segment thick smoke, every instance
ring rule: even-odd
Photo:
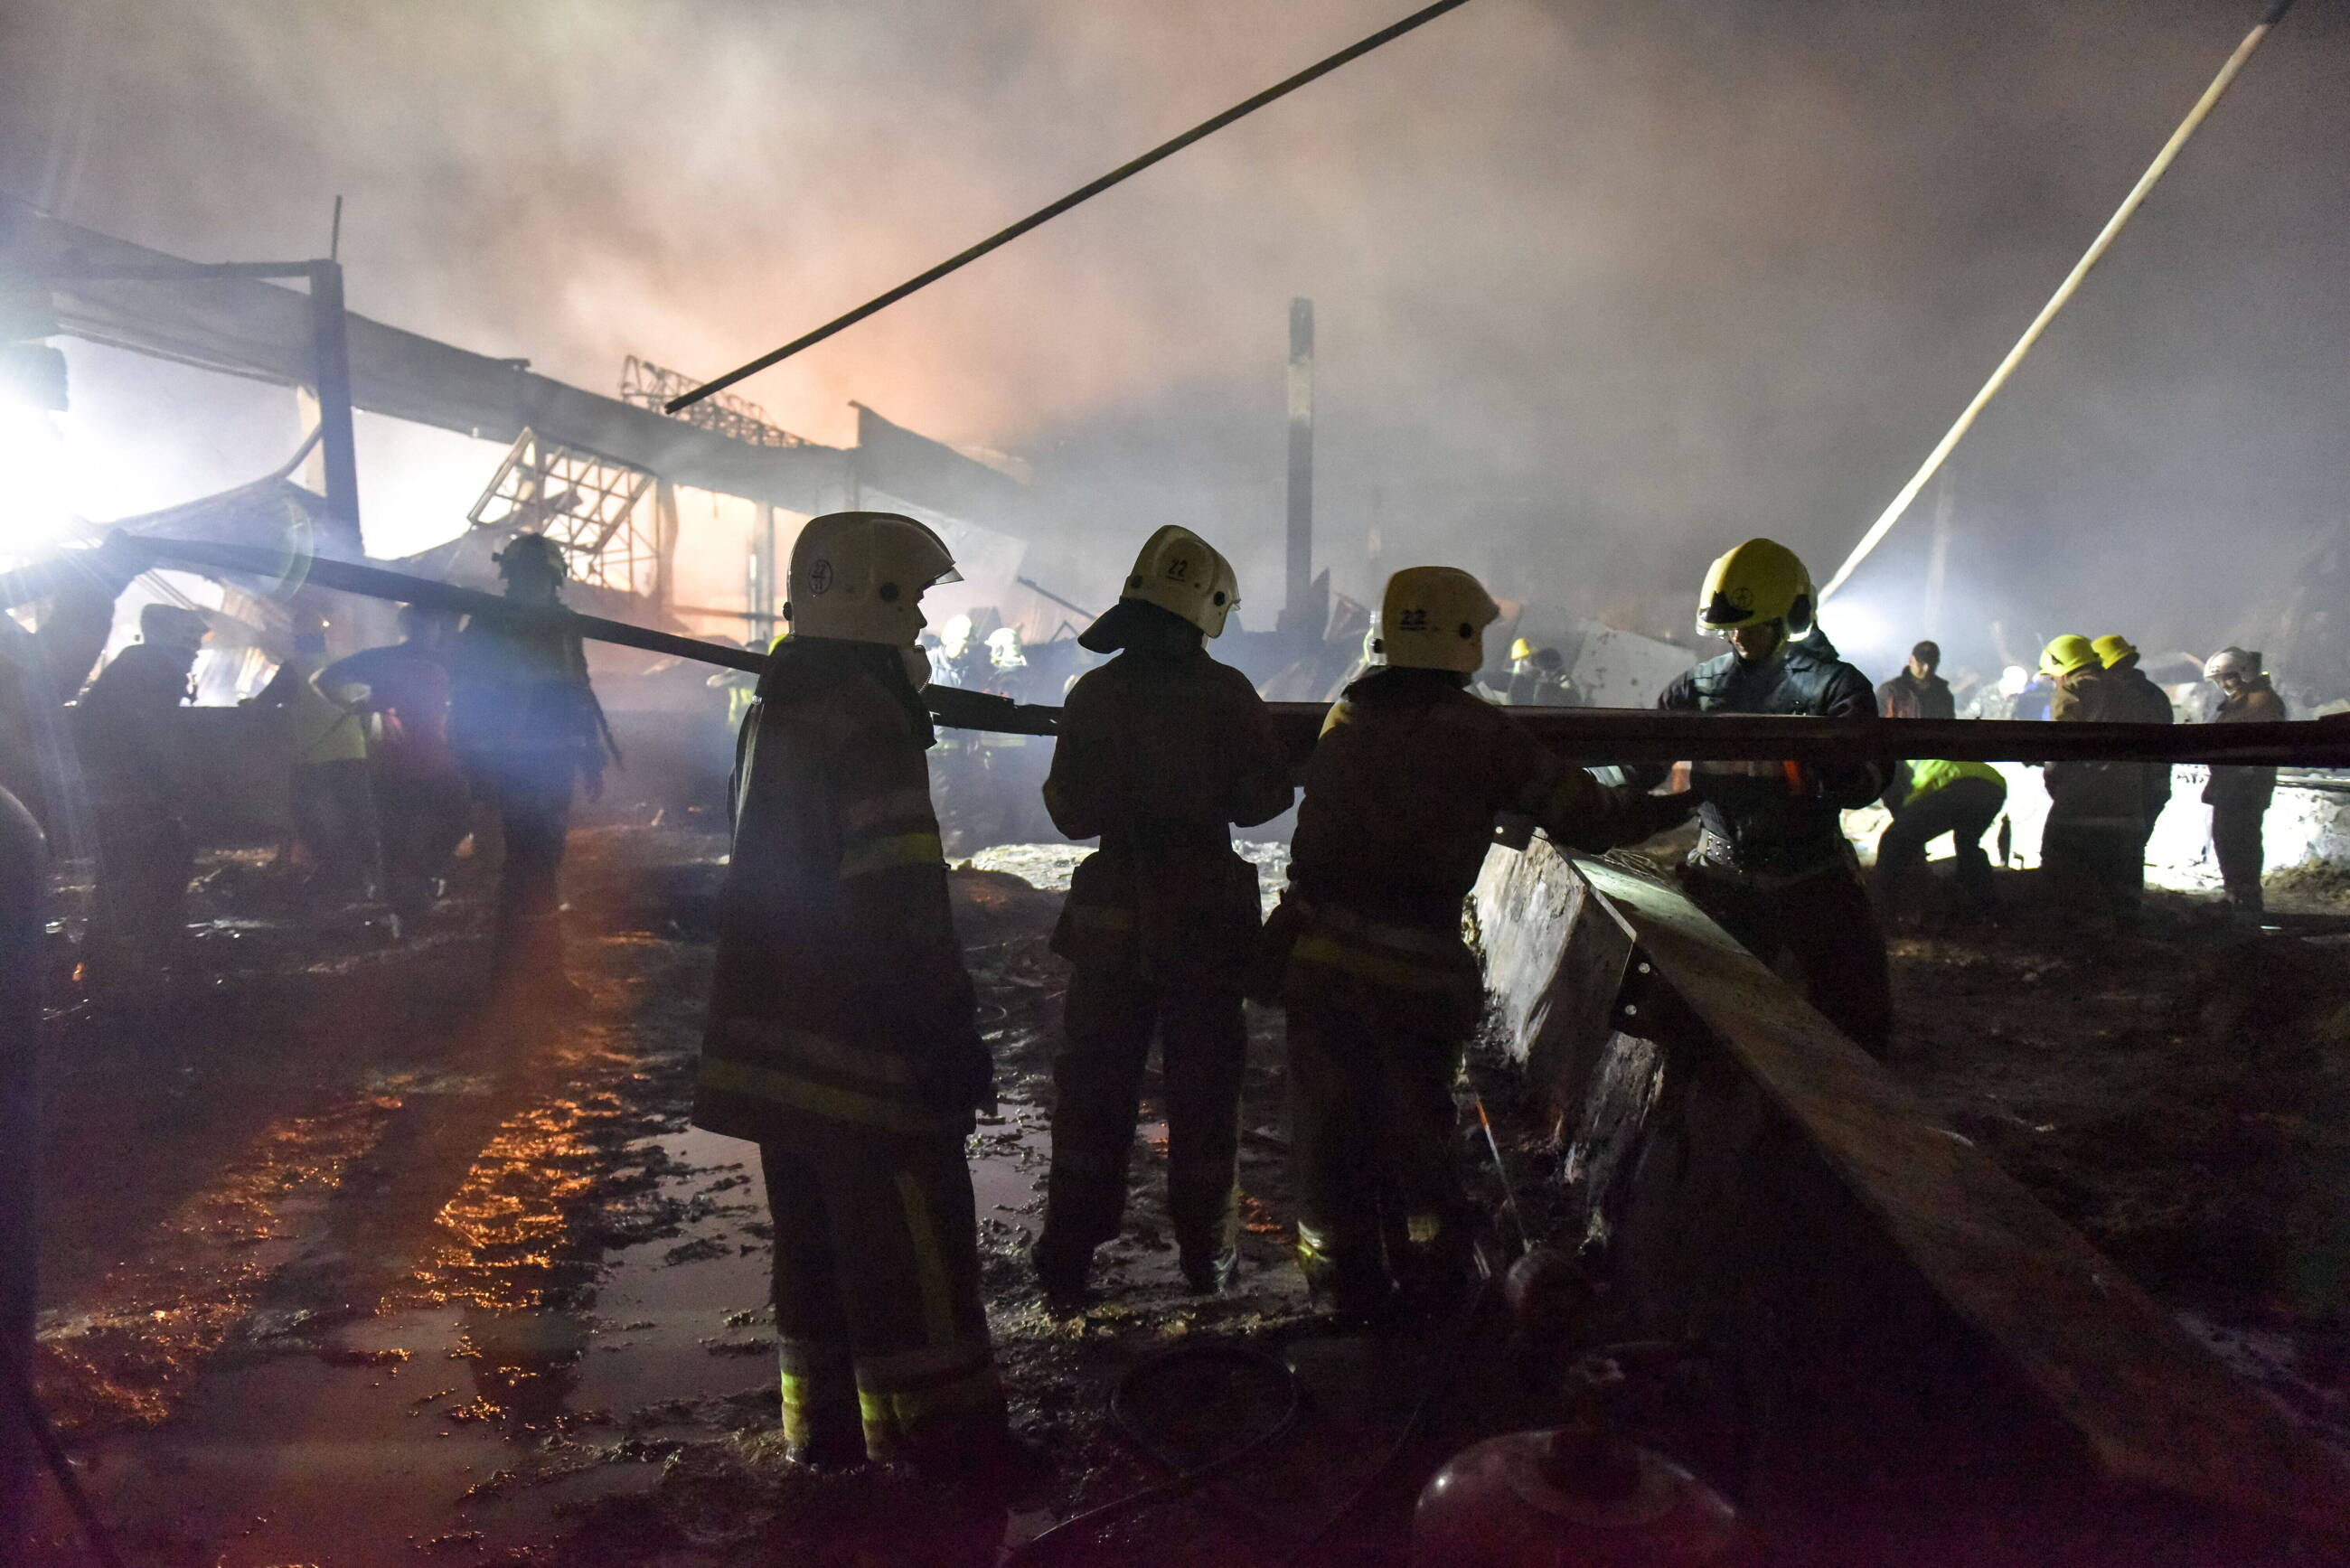
[[[2004,351],[2252,18],[2251,8],[2170,0],[2083,3],[1480,0],[743,389],[793,429],[846,441],[852,396],[924,432],[1022,453],[1084,520],[1031,569],[1071,597],[1098,602],[1147,526],[1181,520],[1226,545],[1246,575],[1251,625],[1278,604],[1285,302],[1314,296],[1320,326],[1319,546],[1341,592],[1370,590],[1366,536],[1379,532],[1386,566],[1446,558],[1488,574],[1503,595],[1554,599],[1655,632],[1679,632],[1705,560],[1747,534],[1777,534],[1829,571]],[[792,336],[1406,8],[1403,0],[1011,0],[999,4],[358,3],[354,0],[17,0],[0,182],[70,219],[203,258],[317,254],[338,191],[354,308],[608,390],[627,352],[712,372]],[[2198,650],[2252,634],[2308,542],[2339,524],[2350,337],[2338,285],[2350,256],[2350,23],[2314,5],[2290,16],[2107,263],[1951,464],[1953,533],[1940,624],[1921,626],[1931,493],[1850,593],[1842,636],[1877,665],[1922,628],[1981,663],[1997,618],[2018,647],[2067,628]]]

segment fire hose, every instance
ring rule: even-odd
[[[2111,760],[2218,764],[2350,766],[2350,717],[2219,726],[1960,720],[1884,720],[1517,706],[1500,710],[1513,723],[1557,753],[1582,764],[1704,761],[1794,761],[1814,766],[1911,758],[2030,763]],[[282,591],[302,585],[458,613],[754,673],[765,669],[764,654],[573,610],[523,606],[496,595],[370,566],[317,557],[289,557],[243,545],[116,535],[107,544],[151,565],[171,565],[258,578]],[[946,727],[1041,736],[1055,733],[1059,709],[933,684],[922,696],[936,722]],[[1323,703],[1276,702],[1266,705],[1294,757],[1309,753],[1328,711]]]
[[[1113,1388],[1108,1412],[1111,1422],[1134,1448],[1170,1472],[1168,1477],[1061,1521],[1006,1553],[1001,1568],[1042,1560],[1062,1548],[1090,1540],[1099,1529],[1122,1514],[1186,1494],[1268,1448],[1296,1428],[1305,1399],[1294,1367],[1276,1355],[1244,1345],[1222,1342],[1178,1346],[1147,1358],[1123,1373]],[[1265,1378],[1282,1391],[1283,1407],[1274,1422],[1239,1444],[1205,1460],[1189,1460],[1169,1449],[1138,1409],[1137,1390],[1150,1379],[1201,1361],[1222,1362]],[[1308,1535],[1294,1540],[1279,1560],[1284,1568],[1299,1561],[1357,1511],[1423,1429],[1445,1390],[1451,1386],[1473,1327],[1503,1273],[1480,1255],[1477,1272],[1454,1319],[1447,1324],[1431,1367],[1405,1422],[1376,1464]],[[1531,1245],[1510,1175],[1481,1096],[1471,1098],[1503,1196],[1492,1220],[1506,1212],[1523,1254]],[[1268,1529],[1272,1523],[1254,1510],[1241,1511]]]

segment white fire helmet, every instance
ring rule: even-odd
[[[813,517],[803,528],[793,548],[785,610],[794,635],[912,647],[925,623],[920,605],[921,595],[933,585],[959,581],[949,549],[932,530],[912,518],[882,512],[843,512]]]
[[[1483,663],[1482,630],[1499,618],[1500,608],[1474,576],[1454,567],[1417,566],[1396,572],[1387,584],[1377,625],[1375,649],[1388,666],[1440,670],[1472,675]]]
[[[998,670],[1013,670],[1024,668],[1027,665],[1023,641],[1017,628],[1003,627],[991,633],[985,640],[992,667]]]
[[[1212,639],[1220,636],[1230,614],[1239,602],[1236,576],[1227,560],[1214,548],[1188,529],[1170,524],[1160,527],[1144,545],[1121,591],[1121,598],[1151,604],[1177,615]]]
[[[2207,660],[2203,671],[2204,680],[2217,682],[2223,675],[2243,680],[2250,680],[2261,673],[2262,659],[2260,654],[2231,646],[2219,650]]]

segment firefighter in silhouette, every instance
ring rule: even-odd
[[[1880,796],[1887,771],[1874,762],[1823,767],[1787,762],[1700,762],[1691,772],[1703,831],[1686,865],[1682,886],[1693,901],[1764,963],[1788,978],[1836,1026],[1871,1054],[1882,1054],[1890,1033],[1891,1003],[1886,949],[1854,852],[1841,832],[1841,813]],[[1879,710],[1867,679],[1841,658],[1814,623],[1812,583],[1802,562],[1782,545],[1758,537],[1716,559],[1700,591],[1697,621],[1699,632],[1727,639],[1731,649],[1674,680],[1657,701],[1662,710],[1822,716],[1873,723]],[[1662,777],[1661,768],[1635,775]]]
[[[450,739],[451,676],[448,653],[457,628],[453,615],[410,605],[400,610],[400,642],[349,654],[321,670],[317,683],[325,691],[364,689],[357,705],[370,722],[369,765],[380,835],[386,897],[405,928],[416,928],[436,902],[449,863],[466,835],[470,804],[467,786]]]
[[[2111,761],[2048,763],[2043,773],[2051,805],[2041,844],[2043,875],[2052,900],[2076,913],[2122,927],[2135,925],[2141,903],[2147,786],[2145,763]],[[2049,717],[2055,722],[2126,722],[2135,716],[2130,696],[2120,680],[2109,673],[2088,639],[2070,634],[2054,639],[2042,654],[2041,672],[2054,681]]]
[[[80,698],[80,742],[97,850],[89,978],[94,990],[119,992],[151,979],[177,961],[185,940],[187,888],[194,865],[195,845],[181,815],[182,780],[173,714],[192,698],[192,671],[211,628],[203,611],[164,603],[150,603],[140,613],[141,640],[117,653]]]
[[[1512,663],[1503,699],[1513,706],[1572,706],[1576,699],[1574,684],[1565,673],[1563,655],[1554,647],[1538,647],[1523,636],[1514,640],[1510,651]]]
[[[2091,645],[2117,688],[2131,722],[2168,725],[2176,722],[2176,713],[2168,692],[2142,671],[2140,651],[2120,634],[2109,634],[2095,639]],[[2158,763],[2140,764],[2143,785],[2143,817],[2136,872],[2142,894],[2146,851],[2160,815],[2173,793],[2171,765]]]
[[[1461,935],[1462,908],[1503,812],[1527,815],[1564,846],[1592,851],[1641,841],[1688,818],[1688,799],[1606,786],[1529,741],[1499,710],[1465,690],[1483,660],[1483,633],[1500,611],[1477,578],[1452,567],[1420,566],[1396,573],[1386,585],[1374,648],[1382,662],[1345,689],[1305,767],[1286,891],[1266,931],[1256,993],[1285,1006],[1292,1133],[1298,1185],[1297,1258],[1311,1290],[1347,1315],[1381,1316],[1393,1306],[1399,1282],[1406,1306],[1450,1305],[1468,1260],[1470,1213],[1455,1163],[1453,1085],[1482,1003],[1481,972]]]
[[[589,680],[581,641],[576,635],[476,618],[456,639],[451,657],[450,738],[477,797],[496,810],[502,827],[504,856],[494,914],[492,959],[493,987],[504,997],[577,1006],[581,994],[566,975],[560,921],[560,873],[576,790],[600,800],[610,738]],[[541,535],[522,534],[495,556],[509,600],[537,609],[558,610],[566,570],[559,546]]]
[[[773,1228],[784,1434],[792,1455],[814,1463],[899,1460],[942,1464],[980,1458],[1003,1434],[1003,1413],[979,1288],[974,1199],[962,1146],[979,1108],[993,1106],[992,1064],[976,1029],[974,994],[951,917],[947,877],[923,760],[933,733],[920,691],[930,667],[917,642],[926,589],[956,579],[949,550],[927,526],[896,514],[852,511],[811,519],[793,548],[786,611],[792,630],[772,655],[737,745],[733,853],[720,900],[715,975],[692,1117],[701,1127],[759,1143]]]
[[[1087,649],[1118,657],[1082,676],[1067,696],[1044,800],[1056,826],[1070,838],[1100,837],[1100,849],[1076,867],[1052,945],[1076,967],[1066,1002],[1066,1043],[1054,1065],[1056,1092],[1046,1216],[1034,1260],[1049,1293],[1080,1293],[1092,1251],[1119,1231],[1142,1073],[1155,1036],[1159,1047],[1169,1138],[1169,1200],[1184,1279],[1195,1291],[1222,1290],[1236,1272],[1238,1116],[1246,1039],[1241,993],[1261,922],[1256,869],[1231,849],[1229,826],[1255,826],[1284,811],[1293,798],[1287,765],[1263,702],[1246,678],[1205,652],[1238,601],[1235,577],[1225,558],[1195,535],[1170,524],[1145,543],[1118,601],[1078,639]]]
[[[2214,765],[2203,798],[2211,807],[2211,838],[2228,901],[2238,916],[2255,919],[2263,910],[2264,816],[2274,794],[2277,772],[2274,766]],[[2263,670],[2261,654],[2230,646],[2213,655],[2206,663],[2205,678],[2220,687],[2224,698],[2213,719],[2217,722],[2282,722],[2290,716],[2286,705]]]

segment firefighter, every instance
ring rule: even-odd
[[[983,640],[989,667],[983,690],[1018,701],[1026,700],[1029,665],[1023,639],[1017,628],[1006,626],[996,628]]]
[[[504,854],[494,915],[492,964],[493,987],[502,995],[577,1006],[582,995],[565,974],[560,920],[560,876],[575,790],[599,800],[611,740],[589,679],[581,640],[568,632],[522,628],[476,618],[457,638],[452,654],[451,737],[476,797],[494,807],[503,828]],[[537,608],[556,610],[567,575],[559,546],[543,535],[522,533],[495,556],[508,599]]]
[[[1574,684],[1565,672],[1564,658],[1556,648],[1538,647],[1523,636],[1513,641],[1511,650],[1511,668],[1503,700],[1512,705],[1565,706],[1574,703]]]
[[[370,722],[368,761],[380,836],[386,897],[406,929],[416,928],[436,903],[447,867],[466,834],[470,801],[464,777],[450,740],[451,675],[448,652],[457,626],[453,615],[407,605],[400,610],[400,642],[358,651],[325,668],[317,681],[325,691],[364,690],[356,703]]]
[[[370,780],[366,720],[357,709],[369,693],[364,682],[321,680],[327,649],[324,620],[309,616],[296,625],[292,652],[254,700],[255,705],[281,710],[288,752],[295,836],[310,861],[309,892],[331,902],[371,898],[380,884],[382,872],[379,815]]]
[[[1495,709],[1465,690],[1482,661],[1482,634],[1500,611],[1478,579],[1455,568],[1422,566],[1397,573],[1386,585],[1374,648],[1384,662],[1345,689],[1305,768],[1287,888],[1266,932],[1255,993],[1285,1006],[1292,1133],[1299,1190],[1297,1259],[1310,1288],[1344,1315],[1384,1315],[1400,1283],[1405,1305],[1448,1305],[1468,1258],[1469,1212],[1454,1161],[1454,1082],[1482,1002],[1479,968],[1461,938],[1462,907],[1503,811],[1530,816],[1563,846],[1594,851],[1644,840],[1688,817],[1688,800],[1608,787],[1537,747]]]
[[[2091,646],[2112,678],[2117,682],[2122,703],[2131,722],[2168,725],[2177,720],[2168,694],[2142,671],[2140,650],[2117,633],[2095,638]],[[2144,784],[2144,814],[2137,872],[2142,894],[2146,851],[2159,816],[2172,794],[2172,770],[2168,763],[2141,764]]]
[[[184,939],[186,891],[194,863],[194,843],[181,815],[181,777],[172,714],[192,697],[191,680],[196,659],[211,629],[202,610],[151,602],[140,612],[141,639],[111,659],[80,699],[82,758],[90,790],[98,871],[89,934],[92,985],[108,991],[138,981],[175,961]]]
[[[962,1146],[979,1108],[993,1106],[992,1064],[977,1032],[974,993],[951,921],[946,872],[922,755],[934,738],[919,691],[929,667],[916,642],[926,589],[956,579],[950,553],[928,527],[898,514],[852,511],[812,518],[795,542],[788,576],[790,633],[773,653],[737,746],[733,854],[721,896],[715,972],[692,1117],[700,1127],[758,1142],[775,1236],[774,1292],[786,1450],[806,1463],[977,1459],[1003,1434],[1003,1414],[979,1289],[975,1205]]]
[[[2047,763],[2043,773],[2051,805],[2042,840],[2042,868],[2052,898],[2069,909],[2124,927],[2136,923],[2142,896],[2147,786],[2143,763],[2092,761]],[[2055,722],[2124,722],[2134,716],[2123,683],[2108,673],[2089,639],[2075,634],[2054,638],[2043,652],[2040,671],[2054,682],[2048,716]]]
[[[1034,1261],[1049,1294],[1079,1294],[1093,1250],[1118,1233],[1143,1069],[1156,1034],[1166,1091],[1169,1202],[1184,1279],[1197,1292],[1226,1289],[1237,1272],[1237,1123],[1246,1042],[1241,992],[1261,923],[1256,869],[1231,849],[1229,826],[1260,825],[1287,809],[1293,795],[1286,762],[1264,706],[1246,677],[1207,655],[1203,641],[1220,636],[1239,597],[1230,564],[1194,533],[1170,524],[1144,544],[1120,599],[1078,639],[1087,650],[1118,657],[1079,678],[1067,698],[1043,797],[1055,824],[1070,839],[1100,836],[1100,848],[1076,869],[1052,946],[1076,966],[1066,1002],[1064,1047],[1055,1063],[1055,1096],[1046,1215]]]
[[[977,690],[984,684],[991,666],[986,646],[974,637],[974,627],[972,616],[960,613],[949,618],[940,628],[938,649],[930,659],[935,679],[943,685]]]
[[[2211,808],[2211,841],[2220,868],[2225,897],[2237,916],[2255,919],[2262,913],[2263,824],[2277,783],[2274,766],[2213,765],[2203,798]],[[2271,684],[2260,654],[2230,646],[2211,656],[2205,665],[2204,678],[2220,687],[2224,698],[2213,719],[2218,722],[2282,722],[2290,716],[2285,703]]]
[[[1892,1007],[1886,950],[1854,852],[1841,831],[1841,813],[1879,797],[1887,770],[1870,763],[1819,767],[1791,762],[1698,763],[1691,774],[1703,831],[1686,865],[1682,886],[1692,900],[1754,955],[1797,984],[1814,1006],[1866,1051],[1881,1055],[1888,1043]],[[1841,658],[1814,622],[1814,597],[1808,572],[1792,551],[1760,537],[1744,543],[1714,561],[1700,592],[1698,631],[1728,639],[1731,649],[1677,678],[1658,699],[1658,708],[1672,711],[1825,716],[1874,722],[1879,710],[1867,679]],[[1661,778],[1661,769],[1641,769],[1634,776]]]

